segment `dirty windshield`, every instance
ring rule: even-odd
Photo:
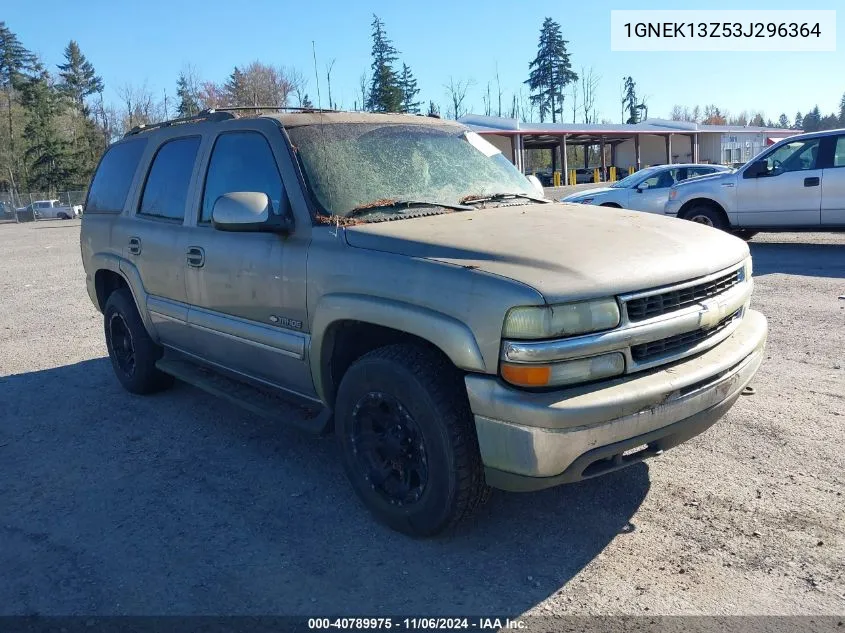
[[[360,215],[360,210],[370,208],[374,211],[395,205],[400,209],[427,203],[455,208],[468,198],[504,193],[537,196],[531,184],[500,151],[477,135],[452,126],[437,125],[366,123],[328,123],[289,128],[289,135],[301,161],[309,185],[325,213],[339,216]]]

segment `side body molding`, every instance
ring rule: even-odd
[[[327,401],[327,386],[331,378],[324,375],[323,348],[326,343],[326,335],[333,323],[346,320],[368,323],[402,331],[419,337],[438,347],[459,369],[484,373],[486,369],[482,355],[471,329],[455,318],[429,309],[394,300],[355,294],[338,293],[325,295],[317,302],[311,327],[312,336],[309,356],[313,380],[317,394],[323,401]]]

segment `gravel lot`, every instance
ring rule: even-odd
[[[0,225],[0,614],[458,614],[843,614],[845,606],[845,300],[845,234],[761,235],[752,241],[757,286],[754,303],[771,320],[768,357],[754,383],[757,395],[741,398],[728,416],[705,434],[655,460],[600,479],[532,494],[496,494],[474,521],[449,536],[417,542],[378,526],[358,503],[346,481],[334,443],[275,426],[185,385],[152,397],[133,397],[121,389],[107,360],[100,318],[87,297],[79,255],[79,221]]]

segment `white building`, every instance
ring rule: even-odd
[[[524,151],[530,149],[551,149],[556,169],[563,167],[563,173],[575,167],[615,167],[640,169],[650,165],[677,163],[706,163],[723,164],[744,163],[770,144],[801,131],[777,128],[707,125],[690,122],[652,119],[633,125],[622,124],[527,123],[515,119],[478,115],[466,115],[459,120],[495,145],[519,167],[524,170]],[[558,165],[559,148],[566,154],[566,148],[572,146],[589,146],[598,148],[594,154],[602,160],[600,165]]]

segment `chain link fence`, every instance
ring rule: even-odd
[[[85,200],[86,190],[78,190],[74,191],[52,192],[0,192],[0,221],[7,222],[16,222],[35,221],[41,219],[46,215],[38,212],[38,202],[49,201],[59,201],[51,206],[69,207],[82,206]]]

